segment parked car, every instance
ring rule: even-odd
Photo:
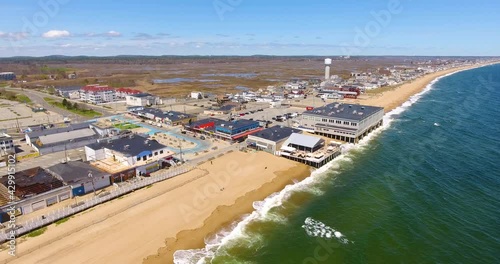
[[[201,135],[200,138],[201,140],[205,140],[206,139],[205,136]]]
[[[240,113],[239,116],[245,116],[245,113]]]

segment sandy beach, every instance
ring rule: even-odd
[[[146,257],[151,256],[147,263],[172,263],[172,253],[177,249],[202,247],[205,236],[222,226],[253,210],[252,201],[261,200],[296,180],[300,180],[310,175],[310,169],[306,166],[262,152],[245,153],[240,151],[227,154],[213,161],[201,165],[191,172],[135,192],[124,197],[96,207],[71,218],[68,222],[58,225],[51,225],[43,235],[27,239],[18,245],[18,258],[12,259],[4,250],[0,256],[0,261],[4,263],[86,263],[141,263]],[[162,254],[157,258],[159,247]],[[164,249],[166,238],[168,247]]]
[[[253,211],[252,203],[265,198],[297,180],[301,180],[310,175],[310,167],[262,152],[252,152],[246,153],[237,151],[200,165],[191,172],[135,192],[124,197],[96,207],[71,218],[68,222],[58,225],[51,225],[43,235],[27,239],[18,245],[18,258],[12,258],[3,250],[0,255],[0,262],[5,263],[122,263],[172,263],[173,253],[178,249],[204,248],[204,238],[224,226]],[[429,82],[438,77],[459,70],[472,67],[464,67],[430,74],[386,92],[372,95],[368,98],[356,100],[358,103],[385,107],[386,113],[405,102],[408,98],[422,90]]]

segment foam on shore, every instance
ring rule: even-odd
[[[437,77],[429,83],[419,92],[412,96],[400,106],[393,109],[384,115],[383,120],[383,125],[375,130],[365,137],[356,145],[348,143],[342,145],[342,154],[338,157],[322,167],[312,172],[310,176],[299,182],[291,185],[287,185],[282,191],[272,194],[264,200],[253,203],[254,211],[250,214],[243,216],[240,221],[234,223],[220,231],[215,235],[205,241],[206,247],[203,249],[179,250],[174,253],[174,263],[179,264],[208,263],[223,247],[242,239],[251,243],[256,243],[263,238],[255,234],[249,234],[245,232],[245,228],[251,223],[255,221],[266,221],[280,223],[286,223],[287,217],[271,210],[282,206],[294,193],[301,192],[308,192],[320,197],[323,193],[319,185],[324,182],[324,178],[330,178],[332,173],[335,174],[340,165],[345,162],[352,162],[352,156],[351,152],[356,150],[361,151],[366,148],[371,141],[391,126],[391,123],[398,119],[400,114],[407,110],[427,93],[434,88],[434,84],[443,78],[462,71],[473,69],[473,68],[456,71]]]

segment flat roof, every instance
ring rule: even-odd
[[[42,144],[45,145],[57,143],[64,141],[69,142],[70,140],[82,138],[91,137],[96,135],[96,133],[93,129],[87,128],[85,129],[76,130],[65,132],[41,136],[39,138]]]
[[[36,138],[43,136],[55,134],[72,131],[75,130],[79,130],[87,128],[89,128],[91,123],[94,123],[92,122],[84,122],[86,123],[82,123],[72,124],[66,127],[64,127],[48,129],[41,130],[28,133],[28,135],[31,139]]]
[[[40,167],[36,167],[29,169],[25,170],[16,172],[15,177],[15,183],[16,187],[15,191],[15,195],[21,198],[26,195],[43,193],[63,186],[63,182],[42,168]],[[8,177],[2,177],[0,180],[1,183],[7,187],[8,187]]]
[[[139,93],[137,94],[131,94],[127,96],[142,98],[147,97],[155,97],[151,94],[147,93]]]
[[[250,125],[255,125],[255,124],[259,125],[259,122],[251,120],[243,119],[238,119],[240,120],[228,121],[224,120],[220,120],[218,124],[215,124],[219,127],[222,127],[231,129],[232,130],[242,127]]]
[[[311,115],[329,117],[344,119],[349,120],[362,120],[381,110],[385,109],[381,107],[352,104],[335,103],[331,103],[326,105],[322,107],[315,108],[311,110],[303,112],[303,115]]]
[[[133,156],[137,156],[144,152],[150,152],[155,151],[161,149],[168,148],[164,145],[155,140],[151,140],[147,138],[141,136],[135,135],[131,135],[133,136],[125,137],[109,141],[103,141],[96,143],[88,145],[86,146],[95,150],[106,148],[126,155]]]
[[[275,142],[281,141],[282,140],[288,137],[293,133],[302,133],[302,131],[298,129],[283,126],[277,125],[272,127],[263,130],[259,132],[252,134],[252,136],[261,138]]]
[[[300,134],[296,133],[292,133],[287,141],[288,144],[292,144],[302,146],[304,146],[308,148],[313,148],[326,140],[323,139],[318,137]]]
[[[109,173],[107,173],[90,165],[90,164],[80,161],[69,161],[69,162],[57,164],[46,169],[62,178],[65,183],[70,184],[88,182],[90,181],[88,175],[91,171],[94,178],[109,176]]]

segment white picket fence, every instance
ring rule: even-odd
[[[187,164],[177,168],[172,168],[165,172],[147,178],[143,178],[129,185],[123,186],[114,190],[103,193],[107,195],[95,196],[78,203],[76,207],[69,206],[55,210],[45,215],[45,219],[32,219],[22,223],[16,223],[16,237],[50,224],[67,217],[83,211],[92,207],[136,190],[155,183],[169,179],[192,170],[194,167]],[[0,233],[0,244],[10,239],[9,234],[10,230],[7,229]],[[8,222],[4,223],[8,225]]]

